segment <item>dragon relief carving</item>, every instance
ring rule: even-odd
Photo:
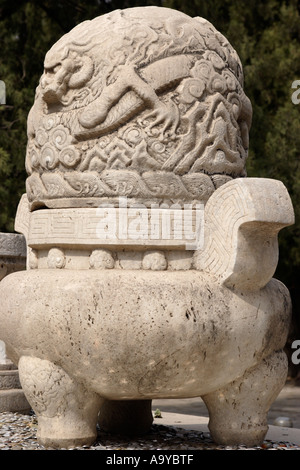
[[[80,24],[58,41],[46,54],[43,73],[36,91],[36,98],[28,118],[28,142],[26,160],[27,178],[27,194],[32,209],[42,206],[59,207],[98,205],[100,200],[114,201],[120,194],[145,202],[162,202],[168,199],[177,202],[206,201],[217,187],[232,178],[244,176],[252,111],[250,102],[244,93],[242,69],[238,56],[226,39],[208,22],[201,18],[191,18],[175,10],[170,18],[168,9],[160,9],[160,16],[155,16],[156,7],[144,7],[117,11]]]

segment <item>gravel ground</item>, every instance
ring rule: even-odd
[[[68,450],[102,450],[106,451],[117,450],[146,450],[157,451],[178,450],[182,451],[189,450],[300,450],[300,447],[287,442],[274,442],[267,440],[260,446],[249,448],[242,446],[223,446],[214,444],[208,432],[188,431],[179,427],[159,425],[159,419],[155,419],[154,423],[149,433],[141,438],[136,438],[132,439],[119,436],[112,436],[103,432],[99,428],[96,442],[91,446],[76,447]],[[29,415],[25,415],[11,412],[0,413],[0,450],[49,450],[38,444],[36,437],[37,423],[36,417],[33,413]]]

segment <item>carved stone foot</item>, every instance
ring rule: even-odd
[[[101,405],[101,400],[96,394],[89,392],[81,385],[77,383],[68,376],[63,369],[46,360],[23,356],[19,362],[19,370],[22,387],[36,414],[38,419],[38,429],[37,436],[38,442],[46,447],[61,448],[92,444],[96,438],[96,428],[98,412]]]
[[[267,414],[270,406],[275,399],[285,383],[287,372],[287,359],[285,353],[280,351],[265,359],[258,365],[247,372],[244,376],[225,387],[202,397],[208,408],[210,417],[209,424],[209,429],[213,439],[217,444],[232,445],[238,445],[243,444],[247,446],[260,445],[264,439],[268,429],[267,422]]]
[[[151,400],[137,400],[121,401],[105,400],[100,410],[99,423],[100,427],[105,431],[115,434],[136,435],[142,435],[149,431],[153,421],[153,416],[151,410]]]

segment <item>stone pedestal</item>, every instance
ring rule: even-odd
[[[209,426],[213,439],[218,443],[255,445],[261,443],[266,434],[268,409],[284,385],[287,373],[287,358],[283,351],[288,334],[291,314],[290,296],[285,286],[273,278],[278,260],[277,232],[294,222],[293,208],[287,190],[280,181],[246,177],[246,163],[252,107],[244,92],[242,67],[237,52],[208,21],[165,8],[143,7],[113,12],[80,25],[61,38],[46,55],[43,72],[28,119],[27,173],[26,190],[18,207],[15,230],[25,235],[28,247],[27,270],[7,275],[0,284],[1,339],[6,342],[10,357],[19,368],[21,384],[38,419],[38,440],[44,445],[58,448],[93,443],[97,423],[110,432],[144,433],[152,425],[151,399],[202,397],[209,409]]]

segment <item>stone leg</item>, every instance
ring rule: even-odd
[[[96,429],[98,413],[102,400],[94,393],[90,393],[80,384],[76,382],[61,368],[48,361],[37,358],[22,356],[19,362],[19,368],[20,380],[25,394],[37,416],[38,420],[38,429],[37,436],[39,443],[46,447],[61,448],[66,448],[83,445],[90,445],[95,441],[97,434]]]
[[[121,401],[105,400],[102,405],[100,412],[99,423],[100,428],[107,432],[115,434],[140,435],[144,434],[149,431],[153,421],[153,417],[151,409],[152,400],[137,400]]]
[[[247,371],[244,376],[223,388],[202,397],[208,409],[210,418],[209,423],[209,430],[214,441],[219,444],[228,445],[236,445],[243,444],[247,446],[260,445],[264,439],[268,429],[267,422],[267,414],[271,405],[283,387],[286,379],[288,366],[286,356],[284,352],[280,351],[270,356],[253,368]]]

